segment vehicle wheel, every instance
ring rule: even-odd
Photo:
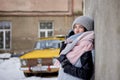
[[[31,73],[24,73],[25,77],[30,77],[34,75]]]

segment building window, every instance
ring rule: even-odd
[[[3,50],[10,49],[11,47],[11,22],[7,21],[0,21],[0,49]]]
[[[53,22],[51,21],[42,21],[40,22],[39,31],[39,37],[48,37],[53,36]]]

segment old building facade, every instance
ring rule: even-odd
[[[33,47],[36,40],[41,37],[45,37],[59,35],[65,35],[71,27],[71,24],[73,20],[76,16],[78,16],[82,15],[82,0],[10,0],[4,1],[6,0],[0,0],[0,52],[13,52],[18,53],[31,50]]]

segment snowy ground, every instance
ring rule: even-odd
[[[48,78],[38,77],[33,76],[33,77],[26,78],[23,73],[24,72],[20,71],[19,67],[20,69],[20,62],[19,58],[15,57],[11,58],[9,57],[12,56],[8,53],[4,54],[0,54],[0,58],[9,58],[11,59],[5,60],[0,59],[0,80],[57,80],[57,77]]]

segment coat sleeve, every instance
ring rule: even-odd
[[[60,50],[59,55],[61,52],[61,51],[65,48],[67,44],[63,41],[62,40]]]
[[[92,59],[92,55],[91,51],[87,51],[89,52],[85,52],[80,58],[82,66],[79,68],[80,67],[76,67],[73,65],[66,65],[64,68],[64,72],[76,77],[81,78],[87,80],[89,80],[92,76],[94,68]]]

